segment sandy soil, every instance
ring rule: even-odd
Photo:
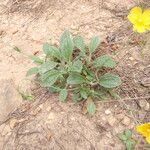
[[[18,0],[14,1],[9,0],[0,2],[0,47],[1,51],[0,56],[0,104],[5,107],[0,109],[0,149],[5,150],[48,150],[52,149],[57,150],[61,149],[66,150],[122,150],[126,148],[118,138],[118,134],[128,128],[133,129],[134,137],[137,142],[135,149],[140,150],[148,149],[144,141],[134,130],[136,124],[150,121],[149,106],[150,98],[142,98],[149,97],[150,86],[149,82],[150,65],[149,54],[148,50],[150,46],[148,41],[145,47],[139,43],[144,40],[139,36],[132,33],[131,28],[126,18],[128,12],[137,2],[133,0],[127,0],[123,2],[120,0],[109,0],[105,1],[101,0],[50,0],[32,0]],[[71,102],[63,103],[58,102],[58,96],[49,94],[46,90],[36,86],[33,82],[33,78],[28,78],[25,76],[28,69],[33,66],[31,61],[28,56],[35,54],[42,56],[42,43],[47,42],[58,45],[59,35],[66,29],[70,30],[73,35],[82,35],[88,44],[89,39],[94,35],[99,35],[105,44],[99,48],[107,53],[116,52],[115,58],[119,63],[117,69],[124,82],[118,91],[126,101],[101,102],[97,103],[97,113],[92,117],[82,114],[82,104],[76,105]],[[18,86],[23,91],[31,92],[35,97],[35,102],[24,102],[16,90]],[[18,53],[13,49],[16,45],[23,53]],[[141,57],[141,48],[147,55]]]

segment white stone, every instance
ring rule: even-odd
[[[111,112],[108,108],[106,111],[105,109],[105,114],[107,115],[111,114]]]
[[[145,110],[149,110],[150,106],[150,105],[147,101],[146,107],[145,105]]]
[[[76,30],[77,28],[75,25],[71,25],[71,28],[72,30]]]
[[[51,111],[52,107],[51,109],[51,106],[48,106],[46,109],[46,111],[49,111],[47,112]]]
[[[52,112],[50,113],[49,114],[47,119],[49,120],[53,120],[55,117],[54,113]]]
[[[133,61],[135,59],[133,57],[129,57],[129,60]]]

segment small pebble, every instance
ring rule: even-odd
[[[105,134],[107,135],[106,136],[111,139],[112,138],[112,134],[109,132]]]
[[[9,125],[5,125],[5,126],[2,132],[1,133],[2,136],[4,136],[12,133],[10,132],[12,131]]]
[[[35,110],[31,111],[30,115],[36,116],[41,110],[40,106],[39,108],[38,106]]]
[[[124,118],[124,114],[122,113],[118,114],[116,116],[117,119],[122,120]]]
[[[133,61],[135,59],[133,57],[129,57],[129,60]]]
[[[9,124],[11,129],[14,129],[18,122],[18,120],[14,118],[12,119],[11,119]]]
[[[43,108],[43,104],[39,105],[40,108],[42,109]]]
[[[111,112],[108,108],[106,111],[105,109],[105,114],[107,115],[111,114]]]
[[[71,29],[74,30],[76,30],[77,29],[75,25],[71,25]]]
[[[49,111],[47,112],[51,111],[52,107],[51,109],[51,106],[50,106],[46,108],[46,111]]]
[[[122,121],[122,124],[126,126],[129,126],[131,122],[130,118],[126,116],[125,116]]]
[[[140,107],[145,110],[149,110],[150,104],[145,100],[140,100],[139,103]]]
[[[71,34],[75,36],[76,35],[78,35],[78,31],[75,31]]]
[[[47,119],[49,120],[53,120],[55,118],[55,114],[52,112],[50,113],[49,114]]]
[[[117,120],[114,116],[110,116],[106,118],[108,119],[107,120],[110,126],[112,126],[112,127],[116,125]]]
[[[147,101],[146,107],[145,105],[145,110],[149,110],[150,106],[150,105]]]
[[[49,131],[46,136],[47,140],[50,141],[52,137],[52,133]]]

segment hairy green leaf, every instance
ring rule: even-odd
[[[101,90],[95,90],[93,94],[94,97],[98,98],[98,100],[102,100],[106,99],[106,92]]]
[[[76,36],[74,39],[74,43],[77,48],[81,50],[82,54],[85,55],[85,46],[83,38],[80,36]]]
[[[86,77],[87,80],[90,81],[94,82],[95,78],[94,72],[86,67],[87,66],[83,66],[83,73]]]
[[[125,134],[127,138],[131,138],[132,137],[132,133],[131,130],[127,129],[126,129],[124,133]]]
[[[59,94],[59,100],[63,102],[66,100],[68,93],[67,89],[62,89]]]
[[[35,67],[34,67],[30,69],[29,69],[26,75],[27,76],[28,76],[39,73],[39,68]]]
[[[51,55],[53,53],[53,49],[51,49],[51,47],[48,43],[44,43],[43,46],[43,52],[47,55]]]
[[[82,61],[78,60],[74,62],[73,65],[69,67],[69,71],[74,72],[76,72],[81,73],[83,66]]]
[[[87,74],[86,78],[88,81],[93,82],[94,80],[94,78],[92,76],[88,75]]]
[[[123,142],[125,145],[127,150],[134,150],[134,146],[136,143],[132,138],[132,134],[131,130],[127,129],[126,129],[123,134],[122,133],[119,137]]]
[[[51,87],[57,80],[60,75],[59,71],[55,70],[50,70],[52,71],[46,72],[46,73],[41,75],[41,77],[42,85],[46,87]]]
[[[85,66],[83,66],[83,70],[85,75],[91,75],[89,76],[94,77],[94,72]]]
[[[60,60],[61,58],[61,51],[57,48],[48,44],[49,43],[45,43],[44,45],[43,43],[43,50],[45,54],[51,56],[55,57]]]
[[[105,55],[98,57],[94,62],[94,66],[97,68],[106,67],[110,68],[114,68],[116,65],[116,64],[111,57],[107,55]]]
[[[85,78],[83,76],[78,73],[73,72],[71,73],[70,73],[69,77],[67,79],[67,83],[70,84],[81,84],[85,82]]]
[[[83,99],[81,98],[79,93],[73,93],[73,95],[72,99],[74,103],[76,103],[80,101],[81,100]]]
[[[126,135],[122,134],[118,137],[123,141],[126,142],[128,138],[127,139]]]
[[[31,101],[34,100],[34,96],[24,93],[26,92],[21,91],[18,89],[17,89],[23,100]]]
[[[80,89],[80,94],[82,98],[87,99],[88,95],[87,90],[83,88]]]
[[[129,150],[134,150],[134,145],[129,139],[126,143],[126,149]]]
[[[71,59],[74,47],[73,41],[71,37],[70,32],[66,30],[61,36],[60,39],[60,47],[62,51],[62,55],[63,57],[66,61],[70,61]]]
[[[109,93],[113,98],[117,99],[121,97],[116,93],[116,92],[111,89],[107,91],[109,92]]]
[[[57,63],[52,61],[49,61],[44,63],[40,66],[39,70],[39,74],[40,72],[41,74],[46,72],[56,67]]]
[[[110,73],[106,73],[106,74],[100,77],[99,80],[99,84],[104,87],[107,88],[114,88],[120,85],[121,83],[121,81],[118,75],[115,75]]]
[[[92,99],[89,97],[87,100],[87,106],[86,104],[87,112],[92,115],[96,112],[96,107]]]
[[[91,39],[89,46],[89,49],[90,53],[93,53],[99,45],[100,44],[100,40],[98,36],[94,37]]]
[[[53,54],[52,52],[53,57],[55,57],[60,60],[61,60],[62,55],[61,57],[61,51],[57,48],[53,46],[50,47],[53,49]]]
[[[32,59],[33,63],[40,65],[44,63],[44,61],[38,57],[36,56],[31,56],[31,61]]]
[[[23,100],[29,101],[33,101],[34,97],[31,95],[26,95],[22,93],[21,95]]]
[[[59,87],[55,86],[49,86],[48,89],[51,93],[58,93],[61,89]]]

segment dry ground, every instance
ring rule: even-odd
[[[148,34],[143,36],[133,33],[129,24],[126,18],[127,14],[132,7],[137,4],[136,0],[125,0],[127,1],[118,0],[65,0],[1,0],[0,5],[0,94],[0,134],[0,150],[51,150],[51,149],[58,150],[125,150],[124,146],[117,136],[127,128],[131,128],[134,134],[134,138],[137,142],[135,150],[144,150],[148,148],[142,137],[138,135],[134,129],[136,124],[142,123],[150,121],[150,113],[149,109],[150,95],[150,40]],[[59,103],[57,95],[52,95],[45,90],[34,84],[34,79],[25,76],[28,69],[33,66],[28,56],[37,53],[37,55],[42,56],[42,43],[47,42],[57,45],[60,34],[65,30],[63,29],[69,29],[73,35],[82,35],[88,44],[89,39],[94,35],[99,35],[103,41],[99,49],[100,52],[115,54],[114,57],[118,63],[117,70],[121,77],[123,82],[120,88],[116,89],[122,98],[119,102],[114,100],[97,102],[97,113],[92,117],[82,114],[82,104],[77,105],[73,104],[70,100],[66,103]],[[24,91],[31,92],[35,97],[35,102],[24,102],[16,90],[18,86]],[[22,52],[21,54],[13,50],[14,46],[19,47]],[[147,0],[144,5],[148,8],[149,0]]]

